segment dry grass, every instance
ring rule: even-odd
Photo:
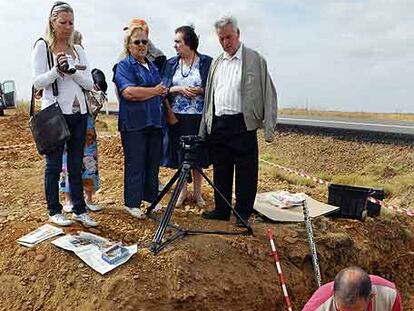
[[[313,116],[329,118],[347,118],[351,119],[372,120],[387,120],[410,121],[414,121],[414,114],[410,113],[379,113],[357,112],[351,112],[329,111],[322,111],[306,109],[284,108],[279,110],[279,115],[292,116]]]

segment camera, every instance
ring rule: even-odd
[[[179,140],[180,146],[184,151],[191,152],[195,152],[197,149],[204,141],[200,136],[194,135],[188,135],[186,136],[181,136]]]
[[[76,72],[76,68],[74,62],[74,61],[71,55],[67,54],[66,55],[66,61],[61,65],[60,69],[64,72],[69,74],[73,74]]]

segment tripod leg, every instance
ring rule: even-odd
[[[157,253],[162,244],[162,239],[165,233],[167,227],[170,220],[177,200],[179,195],[180,194],[190,172],[190,166],[182,166],[179,173],[178,181],[176,187],[173,192],[171,199],[167,206],[166,210],[162,218],[155,234],[153,240],[151,247],[151,251]]]
[[[242,223],[248,230],[250,234],[253,234],[253,231],[251,227],[240,215],[231,205],[224,196],[217,188],[204,172],[197,166],[192,168],[196,170],[197,170],[209,184],[221,197],[225,202],[226,204],[232,211],[238,220],[239,219]]]
[[[157,197],[151,204],[148,208],[147,210],[147,214],[149,214],[162,199],[168,192],[177,179],[179,178],[181,170],[181,165],[180,167],[167,184],[161,192]]]

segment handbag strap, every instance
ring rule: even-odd
[[[53,69],[54,63],[53,57],[52,53],[49,48],[48,44],[45,39],[41,38],[40,38],[35,42],[35,46],[36,45],[38,41],[44,41],[45,43],[47,54],[47,58],[49,70]],[[34,114],[35,108],[35,94],[36,90],[34,86],[32,86],[32,93],[30,107],[30,111],[29,113],[31,118]],[[57,101],[58,93],[57,81],[55,80],[52,84],[52,89],[53,95]]]

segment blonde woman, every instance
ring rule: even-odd
[[[117,64],[114,78],[120,102],[118,123],[124,154],[124,198],[126,211],[136,218],[145,218],[144,214],[140,207],[142,201],[151,202],[156,199],[158,192],[158,177],[162,143],[162,116],[161,105],[163,96],[167,94],[167,89],[161,82],[161,78],[157,67],[147,58],[149,41],[148,37],[149,29],[147,23],[142,20],[140,24],[132,24],[127,29],[124,42],[124,58]]]
[[[83,152],[86,132],[87,110],[83,90],[91,90],[93,86],[93,80],[88,65],[85,52],[81,47],[73,44],[74,22],[74,12],[70,5],[64,2],[56,2],[52,7],[50,12],[45,39],[52,54],[55,65],[50,70],[47,59],[47,47],[44,41],[38,41],[35,45],[32,55],[33,75],[33,85],[38,90],[43,89],[42,102],[42,110],[55,102],[55,97],[52,90],[52,85],[56,80],[58,87],[57,101],[61,109],[71,134],[71,138],[67,141],[68,153],[68,162],[69,182],[71,186],[70,193],[73,204],[73,219],[80,222],[86,226],[93,227],[98,224],[86,212],[81,176]],[[62,165],[62,158],[64,143],[53,151],[46,155],[45,178],[45,191],[50,221],[56,225],[67,226],[73,223],[62,212],[62,206],[59,201],[59,194],[58,183]],[[69,62],[74,66],[75,70],[69,70]],[[76,70],[76,68],[81,68],[86,70]]]
[[[95,118],[89,115],[87,119],[86,137],[84,149],[82,173],[82,183],[86,198],[86,202],[85,200],[87,210],[94,212],[102,210],[101,206],[97,205],[93,200],[94,194],[99,190],[100,186],[98,163],[97,135],[95,128]],[[64,195],[66,202],[62,209],[66,212],[72,212],[73,206],[70,195],[70,187],[67,166],[67,151],[65,147],[63,155],[62,171],[60,176],[59,189]],[[76,30],[74,32],[74,43],[82,47],[82,34]],[[101,86],[95,86],[95,88],[99,88],[101,91],[106,92],[106,85]]]

